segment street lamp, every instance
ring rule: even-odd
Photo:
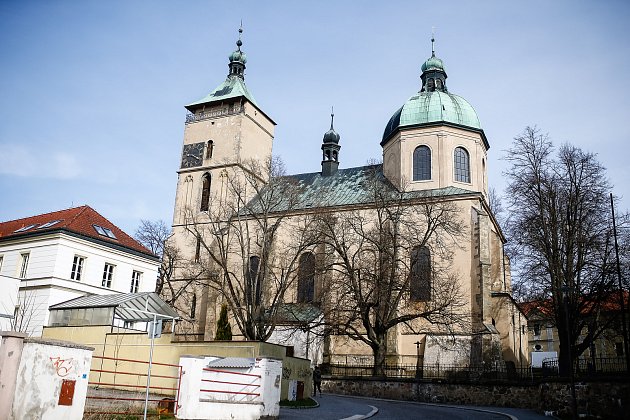
[[[568,304],[570,288],[566,286],[562,286],[560,290],[561,290],[565,315],[565,320],[567,339],[568,342],[567,349],[569,361],[569,373],[571,393],[572,405],[572,415],[573,419],[578,419],[577,407],[577,403],[575,391],[574,370],[572,354],[572,340],[571,329],[569,323],[569,304]]]
[[[417,379],[421,379],[423,375],[421,370],[420,367],[420,352],[419,347],[421,343],[419,342],[421,341],[417,341],[414,343],[416,346],[417,354],[416,369],[415,378]]]

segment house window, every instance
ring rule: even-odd
[[[83,267],[85,258],[75,255],[73,261],[71,273],[71,279],[74,280],[80,281],[81,280],[82,272]]]
[[[431,180],[431,152],[428,146],[423,145],[418,147],[414,150],[413,157],[413,181],[424,180]]]
[[[206,173],[203,177],[202,182],[202,192],[200,210],[203,211],[208,211],[209,209],[210,194],[211,180],[210,174]]]
[[[456,147],[454,155],[455,177],[455,181],[470,183],[470,167],[469,154],[465,149],[461,147]]]
[[[27,277],[27,273],[28,265],[30,254],[28,253],[23,253],[25,254],[21,254],[21,263],[20,267],[19,278],[24,279]]]
[[[411,256],[410,285],[410,299],[413,301],[429,301],[431,297],[431,261],[429,249],[425,246],[417,246],[412,249]]]
[[[138,293],[140,281],[142,274],[141,272],[133,270],[132,275],[130,292],[133,293]]]
[[[313,302],[314,300],[315,263],[315,258],[314,254],[310,252],[306,252],[300,256],[298,268],[298,302],[301,303]]]
[[[115,266],[111,264],[107,263],[105,263],[102,281],[102,287],[112,288],[111,287],[111,285],[113,276],[114,268]]]
[[[535,338],[540,336],[541,330],[541,325],[537,323],[533,325],[533,330]]]

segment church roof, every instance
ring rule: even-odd
[[[297,195],[291,202],[284,200],[273,207],[273,212],[290,211],[296,211],[308,209],[368,204],[374,202],[369,185],[375,179],[383,184],[384,188],[388,189],[393,193],[397,193],[396,187],[382,174],[382,165],[370,165],[338,170],[335,174],[328,176],[322,176],[321,172],[308,173],[286,176],[285,180],[296,187]],[[404,192],[401,198],[408,199],[476,194],[476,192],[451,186],[443,188]],[[250,209],[256,210],[256,198],[250,205]]]
[[[229,77],[209,94],[201,99],[185,106],[189,111],[192,108],[196,108],[200,105],[240,97],[244,97],[252,103],[257,106],[257,104],[253,96],[249,91],[244,81],[237,77]]]

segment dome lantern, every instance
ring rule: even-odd
[[[328,176],[333,175],[338,171],[339,159],[338,161],[340,146],[339,144],[340,136],[333,128],[334,115],[334,111],[331,110],[331,125],[329,130],[323,135],[322,154],[322,176]]]
[[[229,59],[229,71],[228,78],[232,78],[237,77],[244,81],[244,75],[245,65],[247,61],[246,54],[241,51],[242,42],[241,39],[241,35],[243,31],[242,24],[238,31],[239,33],[239,37],[236,43],[237,49],[230,54]]]

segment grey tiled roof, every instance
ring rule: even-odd
[[[384,176],[382,172],[382,165],[370,165],[352,168],[341,169],[332,176],[322,176],[320,172],[285,176],[286,180],[297,186],[298,194],[296,202],[290,205],[286,200],[277,204],[273,209],[274,212],[290,210],[299,210],[315,208],[323,208],[352,205],[368,204],[374,202],[369,185],[375,179],[382,184],[384,188],[390,189],[392,193],[396,193],[396,189]],[[403,199],[410,199],[428,197],[441,197],[458,195],[475,194],[476,192],[455,187],[447,187],[445,188],[414,191],[403,193]],[[255,208],[255,200],[250,205]]]

